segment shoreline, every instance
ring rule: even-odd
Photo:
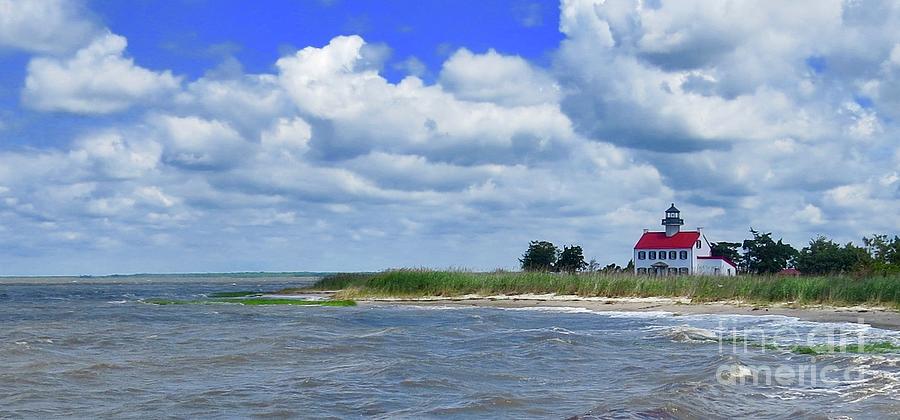
[[[499,308],[522,308],[557,307],[582,308],[599,312],[668,312],[675,316],[684,315],[743,315],[756,316],[777,315],[790,317],[813,322],[860,323],[883,329],[900,330],[900,312],[884,308],[859,306],[847,307],[814,306],[792,307],[777,305],[764,306],[738,302],[722,302],[694,303],[686,298],[677,299],[667,298],[586,298],[575,296],[540,295],[484,296],[468,295],[456,297],[394,298],[362,298],[356,299],[359,303],[376,304],[392,304],[426,306],[453,306]]]

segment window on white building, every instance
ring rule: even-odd
[[[679,274],[683,275],[687,275],[688,273],[688,268],[684,267],[678,268]]]
[[[639,275],[643,275],[647,274],[647,269],[645,268],[639,268],[638,267],[637,272]]]
[[[697,240],[696,243],[696,248],[699,249],[701,248],[701,240]]]
[[[649,256],[649,259],[653,260],[657,259],[656,251],[650,251],[648,252]]]
[[[680,251],[680,259],[685,260],[688,258],[688,252],[686,251]]]
[[[638,254],[638,258],[639,260],[643,260],[646,259],[646,252],[644,251],[639,251]]]
[[[668,254],[670,260],[675,260],[677,258],[676,255],[676,251],[669,251]]]

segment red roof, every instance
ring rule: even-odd
[[[669,249],[692,248],[700,236],[700,233],[695,231],[684,231],[675,234],[671,237],[667,237],[665,232],[645,232],[634,248],[637,249]]]
[[[737,268],[735,263],[729,259],[725,257],[721,256],[699,256],[696,258],[701,259],[715,259],[722,260],[736,269]]]

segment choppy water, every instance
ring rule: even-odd
[[[144,298],[195,298],[211,292],[242,290],[272,290],[302,282],[283,278],[223,279],[126,278],[94,283],[89,279],[48,279],[15,284],[0,279],[0,417],[164,417],[378,417],[635,418],[810,417],[897,418],[900,414],[900,354],[831,354],[814,357],[779,350],[718,344],[716,334],[735,329],[750,342],[771,335],[781,345],[825,342],[834,336],[900,344],[900,334],[853,324],[815,324],[782,317],[680,316],[658,313],[597,313],[576,308],[526,310],[365,305],[350,308],[278,306],[197,305],[156,306],[139,302]],[[834,368],[818,381],[800,380],[753,384],[748,376],[781,366],[786,373]]]

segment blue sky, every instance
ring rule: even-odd
[[[430,71],[437,71],[450,53],[461,46],[481,53],[491,48],[506,54],[513,54],[546,63],[562,37],[558,30],[558,4],[521,0],[488,2],[440,0],[424,2],[407,0],[389,1],[261,1],[248,8],[246,2],[229,0],[223,1],[181,0],[168,2],[150,1],[123,2],[115,1],[96,1],[90,3],[91,10],[112,30],[128,38],[130,52],[149,68],[167,69],[196,79],[229,56],[236,58],[248,73],[271,72],[275,61],[283,54],[310,45],[325,45],[338,34],[359,34],[369,42],[385,44],[393,51],[383,73],[390,80],[396,82],[406,74],[392,66],[412,56],[422,61]]]
[[[78,4],[85,17],[128,39],[128,53],[140,66],[156,70],[170,70],[191,80],[236,62],[247,73],[271,72],[279,56],[309,45],[325,45],[335,36],[343,34],[364,35],[369,43],[381,44],[388,49],[382,73],[390,81],[397,82],[408,73],[403,67],[406,60],[414,56],[424,67],[423,79],[433,82],[436,72],[452,52],[461,47],[482,53],[492,48],[502,53],[518,55],[545,64],[562,37],[558,30],[558,5],[522,0],[489,2],[459,1],[288,1],[266,0],[248,8],[246,2],[229,0],[219,1],[193,0],[156,1],[142,0],[125,2],[97,0]],[[3,146],[27,144],[46,146],[70,140],[66,134],[80,128],[84,119],[58,114],[27,113],[19,118],[21,125],[15,135],[5,132]],[[7,113],[20,113],[18,104],[29,55],[26,51],[0,51],[4,71],[0,75],[0,102]],[[477,6],[478,12],[472,13],[472,6]]]
[[[262,1],[130,1],[0,0],[0,104],[0,275],[263,270],[371,270],[402,266],[512,268],[530,239],[582,244],[589,259],[625,264],[641,228],[655,228],[662,211],[675,201],[689,226],[704,226],[711,240],[741,241],[750,227],[772,232],[799,247],[819,233],[857,243],[863,235],[900,232],[900,151],[896,142],[900,100],[900,9],[896,3],[834,0],[760,5],[754,2],[564,0],[560,3],[528,1]]]

